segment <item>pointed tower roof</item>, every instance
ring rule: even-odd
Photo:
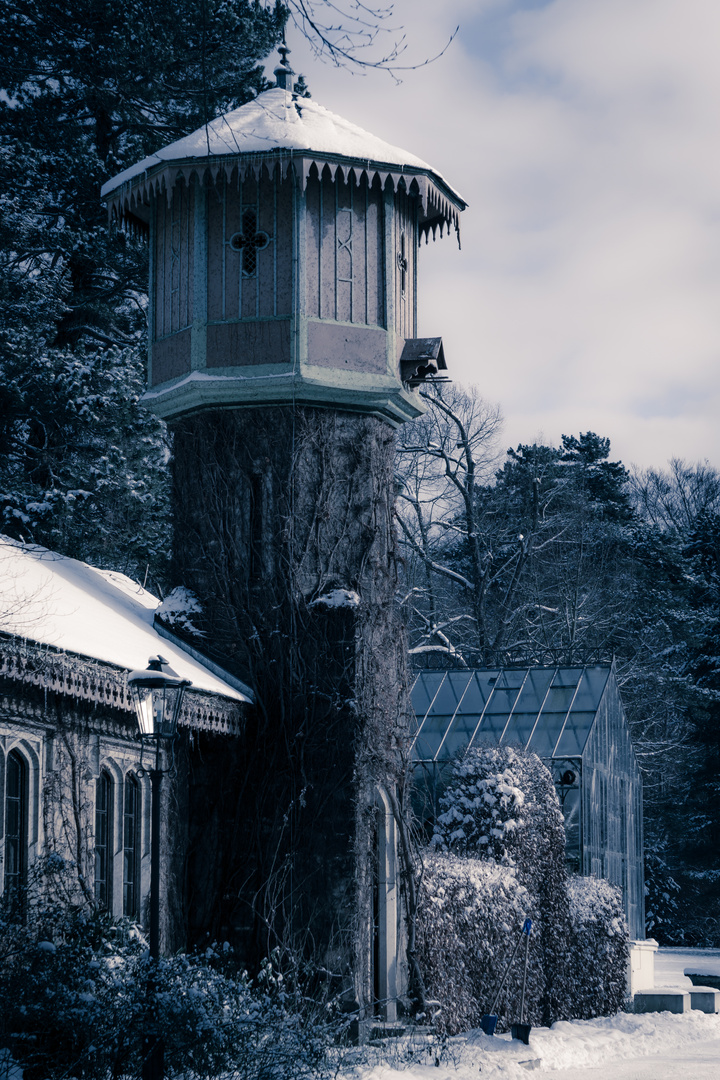
[[[203,178],[209,173],[214,180],[223,172],[228,179],[236,168],[244,175],[279,166],[285,172],[294,167],[304,184],[313,165],[321,175],[325,168],[343,180],[351,173],[357,183],[365,172],[370,183],[377,177],[384,187],[389,181],[394,189],[403,185],[420,199],[421,213],[420,228],[424,233],[458,226],[458,215],[468,204],[423,160],[380,139],[307,98],[295,98],[291,91],[280,86],[261,93],[257,98],[149,156],[106,183],[101,191],[112,215],[147,220],[150,197],[164,190],[168,196],[181,176],[187,182],[194,173]]]

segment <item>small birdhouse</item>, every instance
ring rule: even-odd
[[[458,216],[467,204],[428,164],[343,120],[310,99],[295,97],[284,46],[275,88],[138,163],[106,184],[103,190],[112,217],[150,231],[150,342],[148,403],[167,420],[204,409],[297,403],[364,412],[398,424],[423,412],[416,386],[445,365],[439,339],[417,339],[417,252],[421,237],[458,229]]]

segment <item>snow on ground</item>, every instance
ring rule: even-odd
[[[720,1080],[720,1015],[710,1015],[694,1010],[680,1015],[665,1013],[637,1015],[622,1012],[615,1017],[584,1021],[558,1022],[551,1028],[532,1028],[528,1047],[507,1035],[489,1037],[477,1031],[450,1040],[446,1051],[436,1065],[436,1049],[430,1044],[423,1060],[410,1064],[402,1060],[406,1048],[394,1047],[381,1051],[385,1058],[344,1073],[344,1077],[360,1080],[472,1080],[520,1080],[530,1072],[555,1080],[610,1078],[614,1080],[676,1080],[682,1066],[686,1080]]]
[[[548,1080],[673,1080],[720,1080],[720,1016],[693,1010],[684,1014],[656,1013],[642,1014],[620,1013],[613,1017],[556,1023],[550,1028],[532,1028],[529,1046],[511,1038],[509,1034],[490,1037],[477,1030],[449,1040],[446,1050],[438,1057],[438,1043],[427,1040],[425,1044],[417,1037],[413,1046],[402,1040],[375,1051],[375,1060],[341,1074],[349,1080],[514,1080],[518,1080],[531,1072]],[[655,986],[690,987],[689,973],[720,978],[720,949],[662,949],[655,955]]]

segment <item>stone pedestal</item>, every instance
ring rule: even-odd
[[[658,949],[658,944],[654,939],[635,940],[629,943],[628,967],[627,971],[628,985],[628,994],[631,998],[639,992],[653,989],[655,984],[655,955]]]

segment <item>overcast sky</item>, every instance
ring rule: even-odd
[[[612,456],[630,464],[663,466],[672,455],[720,465],[720,6],[719,0],[397,0],[391,25],[404,26],[408,41],[405,63],[434,54],[459,23],[459,33],[443,57],[428,67],[403,73],[400,86],[381,71],[359,76],[315,59],[297,32],[288,34],[294,71],[304,73],[314,98],[333,111],[431,163],[470,204],[462,219],[462,251],[451,236],[421,249],[419,334],[442,335],[451,376],[503,407],[507,445],[593,430],[612,439]]]

